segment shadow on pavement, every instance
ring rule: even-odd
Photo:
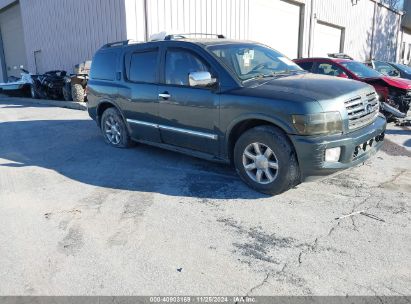
[[[265,196],[249,189],[239,179],[233,169],[227,166],[201,160],[180,154],[144,145],[138,145],[134,148],[128,149],[119,149],[111,147],[105,144],[98,128],[92,120],[40,120],[38,121],[17,121],[0,123],[0,158],[4,159],[0,166],[16,167],[35,166],[53,170],[71,179],[95,186],[136,191],[153,192],[169,195],[208,198],[232,198],[253,199]]]

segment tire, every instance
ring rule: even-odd
[[[65,82],[62,90],[63,93],[63,97],[65,101],[70,101],[74,100],[72,98],[71,87],[71,83],[69,82]]]
[[[283,131],[273,126],[259,126],[249,130],[242,134],[235,144],[234,153],[234,164],[237,172],[243,181],[253,189],[264,194],[275,195],[286,191],[300,183],[300,173],[295,151],[290,141]]]
[[[80,84],[72,84],[71,86],[71,90],[72,100],[75,102],[84,102],[85,98],[84,97],[85,91],[82,85]]]
[[[102,116],[101,121],[100,128],[101,126],[101,131],[105,140],[109,145],[119,148],[126,148],[131,146],[132,142],[129,135],[128,130],[122,117],[117,109],[112,107],[105,110]]]
[[[38,99],[39,97],[38,93],[37,92],[34,84],[31,84],[30,87],[30,95],[32,99]]]

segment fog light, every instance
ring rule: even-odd
[[[326,149],[325,154],[325,161],[328,162],[338,162],[340,158],[341,151],[341,147],[336,147],[334,148]]]

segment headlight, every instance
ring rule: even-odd
[[[342,133],[343,129],[341,116],[339,112],[325,112],[321,113],[302,115],[292,115],[292,121],[295,127],[300,134],[304,135],[308,135],[329,134]]]

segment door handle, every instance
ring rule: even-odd
[[[170,98],[172,96],[167,92],[163,92],[165,93],[160,93],[158,96],[161,98],[166,100]]]

